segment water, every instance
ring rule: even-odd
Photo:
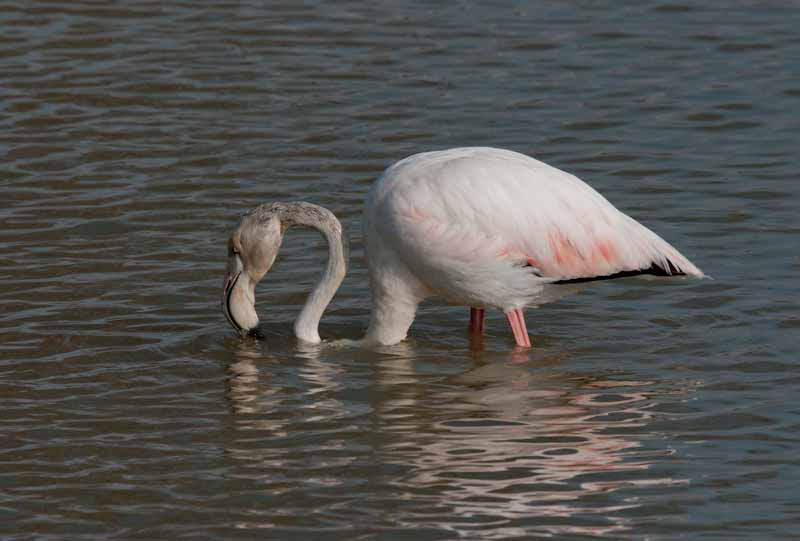
[[[796,160],[800,90],[800,13],[787,2],[674,3],[664,0],[621,6],[615,2],[467,3],[121,2],[5,2],[0,8],[0,154],[0,304],[0,537],[7,539],[454,539],[458,538],[773,539],[794,537],[800,517],[798,461],[799,197]],[[585,292],[527,314],[535,349],[517,353],[503,316],[493,313],[485,340],[469,343],[467,310],[426,303],[405,344],[376,351],[296,345],[290,325],[324,262],[326,247],[315,234],[291,230],[275,270],[259,285],[258,306],[268,339],[262,343],[237,339],[218,308],[228,233],[245,210],[266,201],[308,200],[329,207],[351,228],[353,268],[320,327],[323,338],[356,338],[366,326],[369,308],[359,220],[364,193],[386,165],[414,152],[463,145],[490,145],[518,150],[580,175],[623,209],[663,235],[715,279],[664,284],[633,280],[594,286]]]

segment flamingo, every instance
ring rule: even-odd
[[[363,343],[393,345],[405,339],[421,300],[437,295],[452,304],[470,307],[470,333],[483,333],[485,309],[490,308],[504,311],[518,347],[531,347],[522,309],[552,302],[595,281],[640,275],[705,277],[701,271],[666,241],[618,209],[581,179],[520,153],[494,148],[472,147],[420,153],[392,164],[370,188],[362,217],[372,302],[371,318]],[[273,265],[285,231],[294,225],[316,228],[328,242],[329,256],[323,276],[313,288],[293,326],[296,337],[304,342],[319,343],[318,325],[322,315],[343,280],[348,266],[348,242],[340,222],[328,209],[305,202],[262,204],[244,215],[230,238],[222,307],[229,322],[241,334],[259,335],[254,288]]]

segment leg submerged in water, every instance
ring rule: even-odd
[[[482,308],[478,308],[470,307],[470,319],[469,330],[470,334],[481,334],[484,332],[485,310]]]

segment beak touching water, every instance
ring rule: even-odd
[[[264,338],[257,326],[259,321],[255,310],[254,285],[247,273],[243,271],[240,259],[236,257],[230,261],[228,270],[225,275],[221,302],[224,315],[233,328],[242,336],[250,336],[258,338]]]
[[[241,271],[239,271],[233,277],[230,272],[226,272],[225,275],[222,302],[222,306],[224,314],[229,323],[234,327],[234,329],[241,333],[243,329],[237,323],[233,318],[230,306],[233,289],[239,277]]]

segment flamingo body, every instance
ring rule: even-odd
[[[583,287],[589,279],[637,274],[688,275],[702,277],[703,273],[662,238],[620,211],[588,185],[576,177],[527,156],[512,151],[490,148],[458,148],[414,155],[389,167],[374,185],[367,198],[363,220],[373,300],[373,316],[368,335],[380,343],[393,343],[404,338],[420,301],[431,296],[443,297],[449,303],[473,307],[500,309],[508,315],[518,343],[523,329],[522,308],[552,302]],[[476,323],[471,323],[470,328],[483,328]]]
[[[485,308],[499,309],[506,314],[518,346],[531,346],[522,309],[551,302],[586,286],[588,281],[642,274],[703,276],[702,272],[662,238],[621,212],[580,179],[527,156],[511,151],[490,148],[460,148],[414,155],[387,168],[368,193],[363,221],[372,297],[372,314],[364,342],[391,345],[405,339],[420,302],[431,295],[471,308],[470,332],[482,334]],[[328,242],[329,256],[324,274],[312,290],[294,324],[295,335],[303,341],[319,343],[318,321],[344,279],[348,263],[348,241],[340,222],[329,210],[307,202],[277,203],[260,205],[243,216],[228,242],[228,263],[221,306],[230,324],[243,335],[259,335],[254,289],[274,264],[285,231],[293,225],[317,229]]]

